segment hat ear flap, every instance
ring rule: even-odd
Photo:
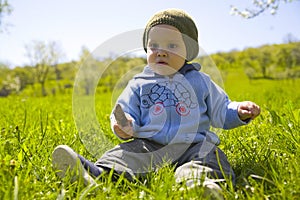
[[[182,34],[183,39],[186,47],[186,53],[187,51],[186,59],[188,62],[193,60],[194,59],[198,56],[199,50],[198,42],[187,35],[186,34]]]
[[[145,29],[143,35],[143,47],[146,53],[147,53],[147,48],[148,34],[149,31]]]

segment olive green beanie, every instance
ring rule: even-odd
[[[196,26],[193,20],[187,13],[182,10],[176,9],[169,9],[158,12],[154,15],[148,22],[144,31],[143,38],[143,46],[145,51],[147,52],[148,33],[151,28],[157,25],[163,24],[170,25],[175,27],[182,33],[183,39],[185,43],[187,54],[187,58],[185,60],[190,61],[197,57],[199,51],[198,40],[198,31]]]

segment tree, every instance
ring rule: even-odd
[[[231,14],[234,15],[238,15],[248,19],[253,18],[263,13],[268,10],[269,10],[272,15],[274,15],[278,12],[277,11],[279,8],[280,3],[289,3],[294,1],[296,0],[253,0],[253,8],[246,8],[243,10],[241,10],[234,6],[231,6]]]
[[[289,33],[283,38],[283,42],[286,43],[295,43],[299,41],[293,34]]]
[[[12,7],[9,5],[7,0],[0,0],[0,34],[3,30],[3,22],[2,20],[5,15],[9,15],[12,11]]]
[[[272,46],[268,46],[264,48],[263,46],[260,50],[259,56],[260,54],[260,58],[259,60],[261,71],[263,78],[270,78],[269,74],[268,76],[268,71],[267,69],[271,67],[273,62],[272,58],[272,54],[273,50]]]
[[[94,58],[92,54],[86,47],[82,47],[80,58],[78,66],[79,67],[78,72],[76,78],[76,83],[74,84],[79,84],[76,87],[80,94],[79,90],[84,90],[84,95],[89,95],[93,94],[94,91],[97,84],[96,81],[98,81],[97,76],[99,72],[100,63]]]
[[[62,57],[62,53],[60,45],[56,42],[52,41],[48,42],[49,43],[42,41],[34,41],[30,44],[25,46],[26,52],[26,54],[30,61],[32,66],[35,67],[34,74],[34,76],[37,82],[41,85],[42,95],[45,96],[47,95],[45,88],[45,83],[51,66],[55,68],[57,67],[58,62],[61,58]]]
[[[34,83],[34,79],[32,71],[33,70],[32,67],[15,67],[11,72],[11,76],[14,77],[15,80],[18,80],[19,85],[16,91],[17,93],[21,91],[26,88],[26,86],[35,84]]]

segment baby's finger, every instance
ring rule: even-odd
[[[242,108],[239,112],[239,116],[241,120],[245,120],[251,118],[252,117],[252,113],[250,111],[243,109],[242,111]]]
[[[257,106],[253,108],[252,111],[253,119],[259,115],[260,113],[260,108]]]

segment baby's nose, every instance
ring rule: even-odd
[[[158,49],[157,52],[157,56],[160,57],[166,57],[167,55],[167,54],[166,50],[160,49]]]

